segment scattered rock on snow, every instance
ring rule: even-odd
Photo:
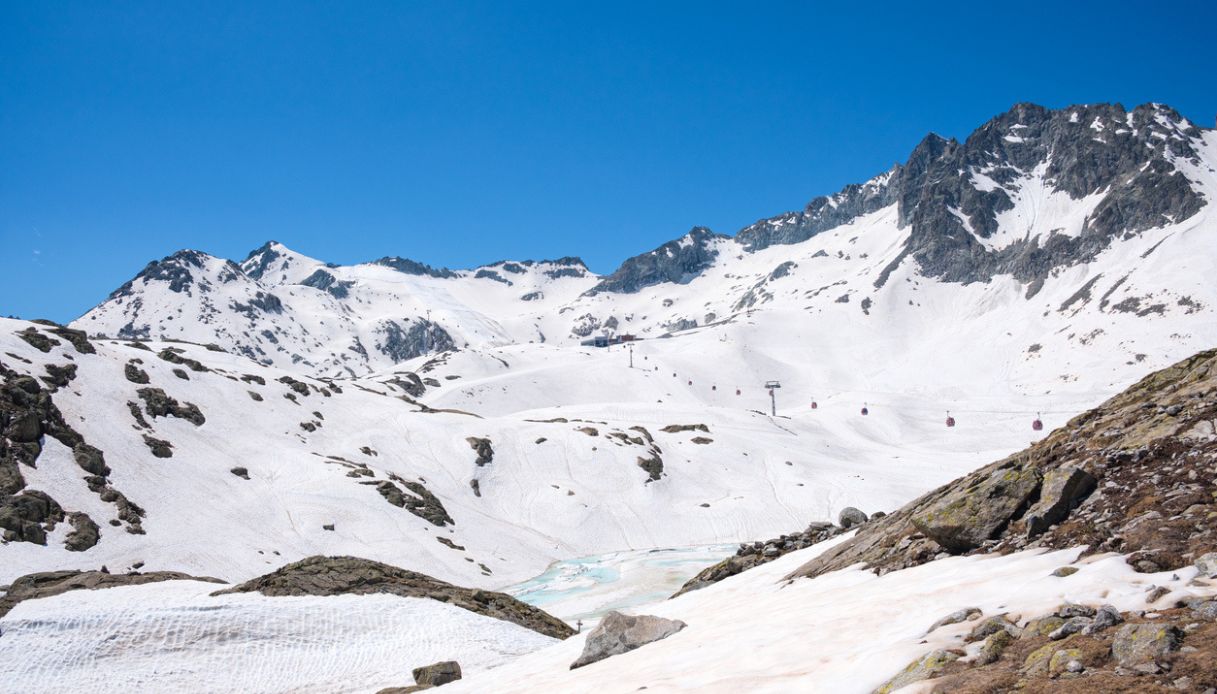
[[[412,673],[415,681],[418,685],[433,687],[442,685],[462,678],[461,669],[457,661],[443,661],[426,666],[415,668]]]
[[[571,669],[582,667],[612,656],[628,652],[649,643],[666,638],[680,631],[686,626],[685,622],[647,615],[632,616],[612,611],[605,615],[599,625],[588,635],[583,652],[571,665]]]
[[[913,683],[932,678],[947,665],[958,659],[959,655],[947,650],[935,650],[911,662],[903,671],[875,690],[874,694],[889,694]]]

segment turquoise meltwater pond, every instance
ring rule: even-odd
[[[610,610],[630,608],[665,599],[674,593],[690,578],[703,569],[733,554],[737,547],[736,543],[687,547],[623,551],[577,558],[555,562],[544,573],[521,583],[505,588],[504,592],[568,621],[582,620],[591,623]]]

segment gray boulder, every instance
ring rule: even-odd
[[[439,686],[462,678],[461,668],[457,661],[442,661],[426,666],[415,668],[412,672],[415,681],[418,685],[427,686]]]
[[[839,523],[841,527],[847,529],[854,526],[865,524],[869,519],[865,513],[854,507],[847,507],[839,513]]]
[[[1162,662],[1167,654],[1179,648],[1182,634],[1174,625],[1167,623],[1140,623],[1138,624],[1127,624],[1118,630],[1112,642],[1112,652],[1119,666],[1139,672],[1152,674],[1160,671]]]
[[[974,607],[967,607],[951,613],[936,621],[926,632],[928,634],[944,626],[961,623],[974,617],[978,617],[981,613],[981,609]]]
[[[583,652],[578,659],[571,664],[570,669],[578,668],[617,655],[631,651],[649,643],[666,638],[680,631],[686,626],[685,622],[647,615],[633,616],[612,611],[606,614],[598,626],[588,635]]]
[[[1196,559],[1194,564],[1199,571],[1201,575],[1208,577],[1217,577],[1217,552],[1211,552],[1203,555]]]

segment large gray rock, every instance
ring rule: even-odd
[[[1140,623],[1125,625],[1118,630],[1112,642],[1112,652],[1119,666],[1139,672],[1152,674],[1160,671],[1162,663],[1167,654],[1179,648],[1182,634],[1178,628],[1168,623]]]
[[[951,490],[934,505],[913,516],[912,523],[920,531],[951,552],[965,552],[978,547],[1006,525],[1018,510],[1023,507],[1039,488],[1041,479],[1039,471],[1033,467],[1010,465],[995,470],[989,475],[966,487]]]
[[[1211,552],[1203,555],[1196,559],[1194,564],[1202,576],[1211,577],[1217,577],[1217,552]]]
[[[571,664],[570,668],[575,669],[617,655],[636,649],[646,644],[666,638],[680,631],[687,625],[683,622],[649,615],[631,616],[615,611],[607,613],[598,626],[588,635],[583,652],[578,659]]]
[[[865,513],[854,507],[846,507],[839,513],[839,523],[841,527],[847,529],[859,525],[865,524],[869,519]]]
[[[1045,474],[1040,494],[1040,499],[1025,515],[1027,531],[1032,536],[1041,534],[1054,524],[1064,519],[1073,508],[1095,488],[1097,481],[1088,471],[1076,466],[1069,466],[1051,470]]]
[[[412,671],[415,682],[419,685],[428,686],[439,686],[462,678],[461,668],[457,661],[443,661],[417,668]]]

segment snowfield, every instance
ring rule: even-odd
[[[978,607],[985,617],[1007,613],[1013,621],[1025,623],[1070,601],[1096,606],[1109,603],[1122,611],[1146,608],[1147,589],[1154,584],[1172,589],[1167,601],[1217,592],[1186,585],[1197,574],[1194,568],[1159,574],[1137,574],[1120,555],[1097,555],[1078,561],[1079,549],[1050,552],[1029,551],[1005,556],[951,557],[879,577],[859,567],[786,583],[780,579],[823,551],[849,537],[841,536],[679,597],[628,611],[686,621],[687,627],[671,637],[575,670],[568,669],[582,651],[586,632],[479,675],[446,685],[445,694],[492,692],[504,694],[542,692],[625,694],[629,692],[789,692],[828,693],[873,691],[916,658],[936,648],[957,648],[976,622],[966,622],[925,633],[939,619],[961,608]],[[1063,579],[1050,575],[1055,569],[1072,563],[1080,571]],[[899,690],[905,694],[924,690],[916,685]]]
[[[466,676],[555,642],[531,630],[432,600],[382,595],[311,597],[265,597],[259,594],[208,596],[223,586],[195,581],[171,581],[66,594],[21,603],[0,622],[0,691],[44,693],[75,691],[180,692],[372,692],[384,687],[412,684],[411,670],[441,660],[458,659]]]

